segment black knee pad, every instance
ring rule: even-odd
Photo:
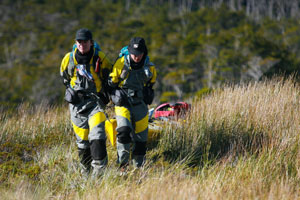
[[[146,143],[148,142],[135,142],[135,146],[133,151],[133,155],[145,155],[146,153]]]
[[[117,141],[124,144],[130,143],[131,141],[130,133],[131,131],[130,127],[125,127],[127,126],[123,127],[122,127],[117,130],[118,131],[117,136]]]
[[[122,132],[126,132],[130,133],[132,129],[128,126],[124,126],[120,127],[117,129],[116,130],[118,133]]]
[[[107,155],[106,145],[106,141],[104,140],[92,140],[91,143],[90,147],[92,159],[95,160],[103,160]]]

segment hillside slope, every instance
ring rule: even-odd
[[[300,150],[299,146],[300,118],[299,84],[292,79],[284,79],[278,78],[269,81],[259,82],[243,85],[228,86],[215,91],[200,99],[192,99],[193,110],[180,126],[172,125],[165,127],[161,137],[157,141],[150,144],[145,167],[137,171],[131,170],[127,176],[118,176],[116,164],[116,150],[108,144],[109,166],[105,174],[99,179],[84,179],[79,172],[75,139],[70,125],[68,112],[66,107],[33,107],[25,104],[19,107],[16,113],[0,113],[1,134],[0,139],[0,199],[137,199],[297,199],[300,195]]]

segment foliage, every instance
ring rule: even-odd
[[[58,104],[62,102],[64,87],[60,80],[59,73],[60,63],[63,57],[71,48],[76,30],[82,27],[87,27],[93,31],[94,39],[99,42],[103,50],[111,61],[115,61],[119,51],[123,46],[127,45],[131,37],[136,36],[145,37],[151,59],[155,64],[158,70],[158,80],[155,88],[157,97],[156,102],[170,100],[161,95],[169,92],[177,94],[172,99],[183,99],[194,95],[203,88],[214,89],[225,83],[237,83],[252,80],[259,80],[266,75],[270,77],[279,73],[291,74],[299,72],[299,49],[300,39],[297,10],[295,0],[280,4],[276,1],[267,4],[263,1],[253,4],[249,1],[139,1],[78,1],[63,0],[55,3],[49,0],[35,0],[25,1],[19,0],[14,2],[5,1],[1,4],[0,45],[0,88],[2,92],[0,99],[0,105],[15,106],[22,102]],[[279,12],[276,8],[282,4],[291,10],[291,14]],[[267,13],[261,12],[268,9]]]

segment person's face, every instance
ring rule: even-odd
[[[76,43],[77,47],[81,54],[84,54],[90,51],[92,44],[91,40],[76,40]]]
[[[131,57],[134,62],[138,63],[142,60],[144,53],[143,53],[139,55],[130,54]]]

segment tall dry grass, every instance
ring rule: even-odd
[[[193,103],[193,110],[183,126],[166,132],[166,136],[160,146],[162,154],[166,153],[169,161],[184,161],[189,166],[201,166],[200,173],[206,175],[199,179],[204,181],[201,190],[207,187],[206,193],[201,192],[200,197],[206,198],[253,199],[295,199],[299,198],[300,164],[300,151],[299,147],[300,119],[299,85],[291,78],[287,80],[278,78],[270,81],[226,87],[218,90],[206,97]]]
[[[0,119],[0,124],[3,129],[0,142],[1,146],[0,163],[1,176],[0,195],[1,199],[300,199],[300,152],[299,147],[300,117],[299,86],[292,78],[287,80],[279,79],[245,85],[228,86],[218,90],[201,99],[195,99],[192,103],[192,111],[184,119],[184,123],[174,123],[166,127],[157,142],[152,144],[147,154],[148,159],[145,166],[138,170],[131,169],[128,175],[120,177],[115,163],[116,157],[116,150],[108,145],[109,165],[104,175],[98,179],[84,178],[79,173],[76,147],[69,120],[67,108],[35,109],[25,105],[14,115],[8,116],[2,113]],[[31,159],[24,159],[24,148]],[[19,150],[13,144],[20,144]],[[9,165],[13,160],[17,160],[13,165]],[[29,150],[34,147],[34,151]]]

